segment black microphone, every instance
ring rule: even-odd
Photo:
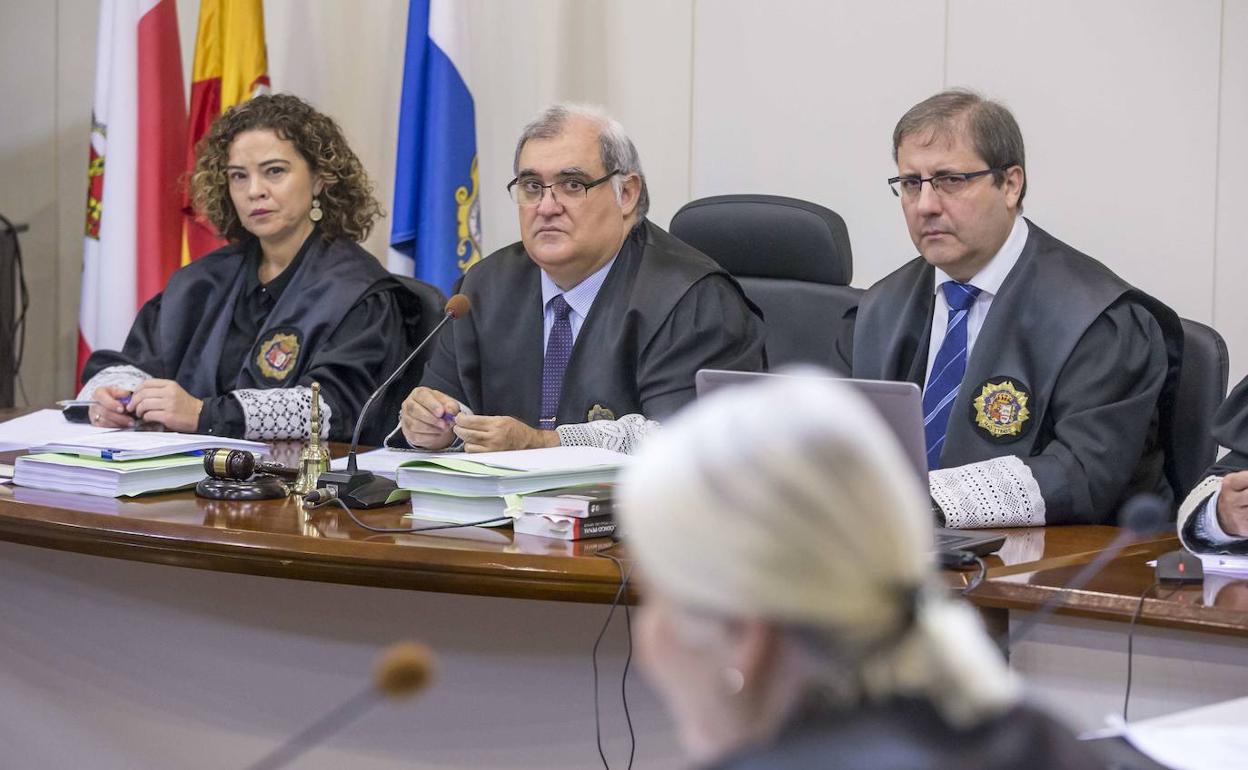
[[[298,469],[278,463],[260,461],[254,453],[244,450],[218,448],[206,450],[203,457],[204,470],[211,477],[216,479],[245,481],[257,473],[269,474],[292,481],[298,477]]]
[[[304,495],[304,504],[308,506],[316,505],[333,499],[337,497],[336,488],[328,487],[318,487]]]
[[[434,656],[425,646],[411,642],[394,644],[382,653],[375,666],[372,686],[359,693],[289,739],[268,755],[250,766],[248,770],[274,770],[288,765],[300,756],[366,712],[383,697],[399,700],[410,697],[429,685],[435,664]]]
[[[357,450],[361,429],[368,410],[381,393],[395,380],[448,322],[462,317],[470,311],[470,301],[464,294],[456,294],[447,301],[443,318],[426,337],[369,397],[364,404],[357,419],[349,452],[347,466],[344,471],[329,471],[321,474],[317,481],[317,488],[327,488],[346,505],[352,508],[365,509],[383,506],[387,504],[391,495],[398,487],[393,480],[377,476],[369,471],[357,470]]]
[[[1128,499],[1120,510],[1118,520],[1122,530],[1109,545],[1052,596],[1019,625],[1017,631],[1009,634],[1010,645],[1021,642],[1041,621],[1045,620],[1064,604],[1066,598],[1083,587],[1127,546],[1137,538],[1169,529],[1171,510],[1161,498],[1151,493],[1139,493]]]

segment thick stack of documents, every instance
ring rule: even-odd
[[[201,451],[208,448],[223,448],[267,452],[267,446],[259,442],[168,432],[113,431],[35,447],[32,454],[18,458],[14,469],[14,483],[19,486],[110,497],[127,496],[188,487],[206,476]]]
[[[68,454],[40,453],[17,458],[13,482],[20,486],[109,497],[132,496],[157,491],[183,488],[193,485],[206,475],[201,456],[182,454],[164,457],[122,461],[83,457]]]
[[[446,494],[493,496],[517,495],[579,484],[608,482],[613,480],[628,459],[627,455],[599,448],[558,446],[551,448],[466,454],[429,455],[404,462],[398,469],[396,480],[400,488]]]
[[[473,454],[451,453],[429,453],[409,454],[390,452],[385,457],[394,463],[395,477],[399,487],[411,491],[412,518],[445,523],[468,524],[490,521],[492,526],[504,525],[520,515],[523,495],[578,484],[611,482],[630,457],[624,454],[596,448],[562,447]],[[371,459],[367,463],[377,474],[386,472]],[[360,456],[360,467],[365,467],[366,454]]]

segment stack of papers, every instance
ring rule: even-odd
[[[551,448],[456,455],[446,454],[427,456],[405,462],[399,466],[396,479],[399,487],[417,491],[464,495],[495,496],[522,494],[578,484],[609,482],[613,480],[629,458],[623,454],[599,448],[559,446]]]
[[[1204,573],[1210,573],[1244,578],[1248,577],[1248,555],[1204,554],[1200,554]]]
[[[13,482],[20,486],[109,497],[132,496],[150,492],[177,489],[190,486],[206,476],[201,455],[181,455],[124,461],[108,460],[63,454],[44,453],[24,456],[17,459]]]
[[[521,497],[517,495],[495,496],[473,496],[420,492],[411,492],[411,518],[433,522],[496,527],[510,524],[513,517],[519,516],[521,507]]]
[[[43,410],[0,424],[0,451],[31,447],[32,454],[18,458],[13,469],[13,484],[30,488],[110,497],[129,496],[190,486],[206,476],[201,451],[212,448],[239,449],[267,454],[268,446],[260,442],[171,432],[137,431],[106,429],[67,422],[58,410]]]
[[[382,475],[393,475],[400,488],[411,490],[412,517],[424,521],[459,524],[470,524],[495,519],[489,526],[502,526],[521,515],[523,495],[577,484],[611,482],[629,459],[627,455],[603,449],[580,447],[556,447],[550,448],[473,454],[414,452],[398,450],[382,450],[358,455],[357,467]],[[346,464],[335,460],[334,468]]]
[[[1139,751],[1163,766],[1177,770],[1222,770],[1243,766],[1244,758],[1248,756],[1248,697],[1183,711],[1161,717],[1124,724],[1116,715],[1110,718],[1112,727],[1080,737],[1086,739],[1122,736]]]
[[[44,409],[0,423],[0,451],[15,451],[51,442],[65,442],[115,432],[113,428],[100,428],[87,424],[68,422],[59,409]]]
[[[73,440],[46,442],[31,448],[32,453],[58,453],[120,461],[153,458],[201,451],[213,448],[237,449],[266,454],[269,446],[261,442],[202,435],[171,432],[139,431],[116,431],[99,435],[79,437]]]
[[[357,468],[395,480],[400,488],[411,491],[412,518],[438,523],[469,524],[508,517],[502,521],[493,521],[487,526],[502,526],[521,515],[522,495],[574,485],[611,482],[629,459],[628,455],[598,448],[562,447],[470,454],[455,452],[432,452],[416,450],[380,449],[357,454]],[[331,462],[331,469],[346,469],[347,458],[339,458]]]
[[[406,462],[440,454],[420,450],[383,448],[356,454],[357,469],[361,471],[369,471],[379,476],[395,481],[398,467]],[[332,470],[346,470],[348,463],[348,456],[332,459],[330,466]]]

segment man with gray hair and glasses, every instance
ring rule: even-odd
[[[855,377],[912,381],[924,388],[923,405],[933,512],[950,527],[991,527],[1112,522],[1121,503],[1133,493],[1148,491],[1174,501],[1162,445],[1169,423],[1182,346],[1181,326],[1172,310],[1126,283],[1102,264],[1054,238],[1021,216],[1026,180],[1023,139],[1013,115],[1002,105],[965,90],[946,90],[914,106],[899,120],[892,139],[898,172],[890,181],[919,255],[870,288],[859,305],[851,332],[839,344]]]
[[[516,148],[510,193],[518,207],[521,241],[490,255],[465,274],[461,291],[471,299],[472,313],[442,332],[420,383],[405,401],[391,442],[437,450],[461,441],[468,452],[585,444],[628,452],[656,424],[693,399],[695,371],[702,368],[761,370],[765,365],[762,318],[735,281],[711,260],[644,219],[650,200],[637,151],[620,124],[596,107],[562,104],[546,109],[524,129]]]

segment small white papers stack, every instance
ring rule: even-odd
[[[60,453],[107,460],[131,460],[164,457],[215,448],[236,449],[267,454],[268,446],[261,442],[185,433],[150,431],[114,431],[114,432],[35,446],[31,449],[32,453],[47,452]]]
[[[100,428],[87,424],[76,423],[67,421],[60,410],[52,409],[43,409],[0,423],[0,451],[10,451],[26,449],[32,446],[53,442],[70,441],[115,432],[116,429]]]

